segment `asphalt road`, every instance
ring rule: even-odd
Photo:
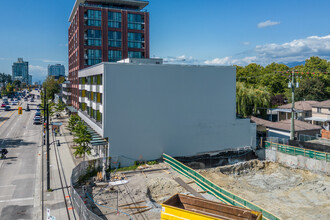
[[[17,110],[8,111],[0,110],[0,148],[4,147],[8,149],[7,159],[3,160],[0,160],[0,219],[8,220],[23,219],[36,219],[35,217],[39,209],[37,204],[39,204],[38,191],[38,178],[40,178],[40,173],[37,168],[37,164],[41,156],[40,154],[42,130],[42,125],[33,125],[33,119],[36,109],[38,103],[40,103],[40,100],[35,100],[37,101],[32,103],[23,101],[22,107],[25,109],[27,103],[29,103],[31,111],[27,112],[23,109],[23,115],[18,115]],[[18,106],[10,106],[17,109]]]

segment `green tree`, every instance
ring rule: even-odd
[[[60,114],[61,112],[65,110],[66,105],[65,104],[62,100],[58,100],[60,101],[55,105],[55,110],[56,114]]]
[[[309,78],[304,78],[300,83],[299,88],[296,89],[295,94],[295,99],[296,101],[307,100],[316,100],[321,101],[327,98],[329,98],[326,93],[325,86],[324,82],[318,77],[307,77]]]
[[[241,82],[237,82],[236,85],[236,110],[237,114],[239,114],[245,117],[258,114],[258,109],[259,107],[259,112],[264,114],[265,110],[261,108],[268,108],[270,103],[270,99],[271,95],[270,94],[265,87],[261,87],[257,88],[247,86],[246,84]]]
[[[264,69],[263,66],[253,63],[252,63],[244,67],[242,67],[236,66],[237,70],[237,81],[240,82],[244,82],[248,85],[256,85],[258,82],[258,77],[262,75]]]
[[[46,89],[47,100],[49,100],[49,99],[53,101],[55,96],[55,94],[60,92],[60,83],[59,81],[54,79],[54,77],[48,76],[44,82],[43,84],[43,88]],[[41,93],[42,97],[43,97],[43,92]]]
[[[88,132],[87,127],[82,121],[78,121],[75,126],[73,130],[73,133],[75,137],[74,139],[74,143],[75,143],[78,145],[74,147],[75,150],[74,155],[77,156],[84,156],[84,160],[85,158],[86,152],[89,156],[91,154],[91,150],[90,143],[92,139],[91,134]]]
[[[283,64],[272,63],[272,64],[267,65],[263,70],[263,74],[259,79],[259,85],[267,88],[267,89],[273,97],[280,94],[284,94],[288,85],[289,80],[287,75],[283,73],[279,73],[281,72],[290,71],[289,67]]]
[[[73,131],[77,123],[81,120],[79,116],[75,114],[71,115],[68,122],[68,126],[67,127],[70,132],[74,132]]]

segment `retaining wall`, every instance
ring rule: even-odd
[[[330,174],[330,153],[308,150],[279,144],[270,142],[266,142],[265,159],[270,161],[277,162],[288,167],[304,169],[309,170],[315,172]]]

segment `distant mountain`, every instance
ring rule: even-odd
[[[299,61],[301,62],[297,61],[296,62],[282,63],[280,64],[284,64],[291,68],[299,65],[305,65],[305,61]]]

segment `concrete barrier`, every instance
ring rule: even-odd
[[[277,162],[283,165],[294,168],[297,168],[309,170],[314,172],[330,174],[330,163],[325,160],[320,160],[299,155],[293,156],[295,155],[291,155],[277,151],[277,149],[272,147],[272,148],[265,149],[265,155],[266,160],[271,160],[269,161]]]

